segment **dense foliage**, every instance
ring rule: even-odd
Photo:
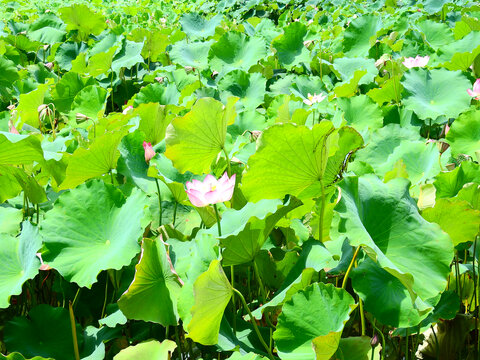
[[[66,6],[63,1],[30,1],[0,3],[0,314],[0,358],[5,359],[278,359],[477,359],[479,350],[479,287],[480,165],[480,18],[480,7],[473,1],[426,0],[422,1],[245,1],[163,2],[151,1],[80,2]]]

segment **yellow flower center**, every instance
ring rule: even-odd
[[[217,187],[216,185],[211,185],[211,191],[215,191]]]

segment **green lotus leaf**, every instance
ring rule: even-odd
[[[4,203],[3,202],[9,199],[16,197],[22,190],[22,188],[15,177],[9,172],[4,174],[0,174],[0,202]]]
[[[377,105],[366,95],[362,94],[351,98],[338,98],[338,106],[344,111],[344,117],[348,124],[359,130],[372,129],[372,130],[383,126],[383,115],[378,105]]]
[[[422,215],[427,221],[439,224],[443,231],[445,231],[450,237],[453,242],[454,246],[465,242],[474,241],[476,235],[478,234],[480,225],[480,211],[473,209],[467,201],[454,199],[437,199],[434,207],[425,209],[422,213]]]
[[[343,50],[346,56],[351,57],[359,57],[366,56],[370,48],[374,45],[377,38],[377,32],[382,29],[383,25],[381,18],[379,16],[371,14],[363,15],[351,21],[344,33]]]
[[[345,338],[340,339],[339,347],[336,355],[339,359],[360,360],[369,360],[373,359],[377,360],[380,359],[379,350],[381,347],[377,347],[374,351],[371,344],[371,339],[367,336],[361,336],[355,337],[351,337]]]
[[[395,327],[412,327],[417,325],[428,315],[428,310],[423,309],[425,304],[413,302],[407,288],[402,284],[400,280],[382,268],[368,257],[356,268],[352,272],[352,285],[355,291],[361,298],[364,302],[365,311],[369,312],[379,321],[383,324]]]
[[[38,229],[26,221],[22,223],[22,231],[18,239],[8,234],[0,234],[0,257],[3,266],[0,271],[0,308],[7,308],[9,304],[10,295],[19,295],[22,291],[22,285],[26,280],[34,278],[37,273],[40,266],[40,262],[36,255],[36,253],[41,246],[41,241],[38,235]],[[8,349],[12,351],[16,349]]]
[[[101,13],[96,13],[89,9],[88,5],[80,4],[74,4],[68,7],[64,7],[59,10],[60,17],[65,22],[67,31],[78,30],[79,34],[82,39],[86,39],[90,34],[99,35],[107,26],[105,19]]]
[[[349,315],[355,307],[355,301],[344,289],[336,288],[331,284],[315,283],[293,295],[291,299],[283,305],[281,314],[279,315],[277,327],[273,335],[280,359],[315,359],[315,352],[320,353],[327,350],[331,343],[320,337],[328,336],[339,339],[345,324],[349,320]]]
[[[374,175],[367,175],[360,177],[347,177],[340,185],[342,192],[342,196],[335,209],[341,218],[338,229],[339,233],[339,238],[348,237],[352,246],[362,246],[370,257],[377,261],[381,267],[399,279],[412,295],[414,291],[423,301],[436,296],[445,289],[449,267],[453,254],[453,246],[449,237],[443,232],[437,224],[432,224],[423,219],[419,213],[413,200],[408,194],[409,181],[401,178],[394,179],[385,184]]]
[[[182,40],[175,43],[170,51],[170,57],[173,62],[177,63],[182,66],[190,66],[202,70],[208,68],[208,54],[211,46],[214,40],[203,42],[187,42],[186,40]]]
[[[190,111],[185,116],[174,119],[171,124],[167,127],[166,144],[167,146],[165,154],[173,163],[176,168],[182,173],[189,171],[196,174],[209,173],[212,162],[216,159],[219,152],[223,150],[226,136],[227,125],[232,124],[236,115],[235,108],[235,104],[238,99],[230,97],[225,107],[218,101],[211,98],[202,98],[197,101]]]
[[[176,84],[169,84],[166,86],[162,84],[154,83],[155,84],[150,84],[142,88],[139,93],[135,96],[133,105],[136,107],[141,104],[152,103],[157,103],[161,105],[176,104],[178,103],[180,95],[175,85]],[[149,135],[148,133],[145,134]]]
[[[363,142],[362,138],[354,129],[346,127],[336,131],[330,121],[323,121],[310,129],[305,126],[290,124],[281,124],[273,126],[264,131],[259,139],[256,153],[249,158],[248,169],[242,180],[242,190],[248,200],[253,202],[263,199],[283,198],[287,193],[302,199],[312,198],[320,196],[322,192],[322,181],[324,189],[338,180],[337,175],[342,172],[342,165],[348,153],[353,152],[361,146]]]
[[[131,260],[139,251],[138,239],[142,237],[144,225],[142,221],[147,201],[145,196],[140,190],[134,190],[126,200],[120,190],[99,180],[93,180],[79,186],[75,189],[62,193],[51,210],[46,213],[45,218],[41,225],[41,234],[47,251],[44,255],[44,260],[59,272],[67,280],[89,288],[94,283],[99,272],[108,269],[119,269],[123,266],[129,264]]]
[[[39,139],[33,135],[25,135],[13,134],[5,132],[0,132],[0,165],[26,165],[35,162],[43,162],[44,160],[43,150]]]
[[[403,87],[400,82],[400,77],[401,76],[397,75],[384,82],[380,88],[376,88],[371,90],[367,92],[367,95],[373,100],[381,107],[384,103],[389,103],[393,101],[399,102],[400,97],[403,90]]]
[[[240,98],[239,103],[247,110],[251,110],[255,109],[264,102],[264,97],[266,90],[266,79],[259,73],[247,73],[241,70],[233,70],[224,76],[218,83],[218,88],[220,91],[220,97],[222,102],[226,103],[229,97],[234,96]]]
[[[19,78],[18,70],[14,62],[8,59],[1,54],[0,55],[0,89],[1,87],[0,93],[3,94],[11,85],[14,82]]]
[[[36,89],[27,93],[20,95],[19,102],[17,109],[18,118],[17,119],[17,125],[19,129],[22,128],[23,124],[27,124],[33,127],[39,128],[39,118],[38,107],[44,103],[45,97],[49,89],[49,84],[40,84]]]
[[[72,333],[68,310],[61,307],[52,307],[43,303],[29,310],[28,317],[16,317],[5,325],[5,330],[4,341],[9,351],[17,351],[26,357],[32,357],[39,356],[61,360],[71,360],[74,356]],[[77,323],[77,334],[81,334],[81,328]]]
[[[20,224],[23,217],[21,209],[17,209],[13,207],[9,207],[8,205],[0,206],[0,233],[13,235],[17,234],[20,228]]]
[[[75,115],[79,113],[85,115],[91,119],[96,120],[104,115],[108,93],[105,89],[97,85],[90,85],[85,87],[76,94],[73,101],[71,105],[71,113]]]
[[[109,72],[112,66],[112,62],[115,55],[118,49],[115,45],[106,51],[97,53],[91,56],[88,61],[88,66],[86,72],[91,76],[96,77],[100,75],[105,74]]]
[[[284,28],[284,33],[275,39],[272,43],[272,45],[275,50],[280,63],[289,70],[293,67],[302,63],[309,64],[311,60],[310,52],[303,44],[308,31],[306,26],[300,22],[294,22]]]
[[[164,326],[170,325],[177,326],[178,317],[176,308],[177,298],[180,290],[181,284],[177,274],[173,271],[169,257],[166,251],[166,244],[160,239],[154,240],[144,239],[142,243],[142,254],[139,262],[136,266],[135,277],[128,289],[121,297],[118,301],[118,306],[125,316],[129,319],[148,321],[159,323]]]
[[[463,161],[460,166],[449,172],[443,172],[438,175],[434,183],[437,198],[447,198],[456,196],[466,183],[467,184],[472,182],[480,185],[480,166],[472,162]]]
[[[143,342],[136,345],[130,346],[122,350],[116,355],[114,356],[114,360],[142,360],[147,358],[151,359],[160,360],[169,360],[174,350],[176,349],[177,345],[174,341],[169,340],[165,340],[161,343],[155,340],[148,340],[150,341]]]
[[[227,32],[215,43],[211,46],[209,54],[209,62],[212,69],[225,73],[231,70],[241,69],[242,70],[247,71],[260,60],[266,56],[266,46],[263,39],[255,37],[248,38],[245,34],[231,31],[233,32]]]
[[[416,26],[420,32],[424,35],[426,43],[432,48],[436,51],[440,49],[443,51],[444,48],[455,41],[452,30],[449,26],[444,23],[436,22],[432,20],[424,20],[416,24]]]
[[[11,353],[7,356],[0,354],[0,360],[55,360],[52,358],[46,358],[38,356],[34,356],[33,358],[26,358],[21,354],[17,352],[12,352],[14,353]]]
[[[353,78],[356,71],[361,70],[367,71],[367,73],[362,77],[358,83],[358,85],[367,84],[371,83],[378,74],[378,70],[375,65],[375,61],[372,59],[354,58],[342,57],[334,60],[333,65],[334,69],[339,73],[342,81],[347,82]]]
[[[232,288],[223,270],[219,260],[213,260],[206,272],[199,276],[195,282],[194,287],[195,305],[191,308],[192,318],[187,327],[188,331],[188,337],[194,341],[204,345],[213,345],[217,344],[221,320],[225,309],[233,294]]]
[[[475,59],[480,53],[480,33],[477,31],[473,31],[460,40],[454,41],[442,47],[441,52],[437,60],[437,61],[441,62],[441,66],[442,66],[449,70],[458,70],[465,71],[471,66]]]
[[[168,35],[162,29],[158,30],[153,30],[141,28],[135,28],[131,33],[129,39],[138,42],[144,41],[144,45],[142,49],[141,56],[145,59],[149,59],[152,61],[158,61],[161,56],[165,51],[170,42]]]
[[[124,38],[122,46],[119,52],[115,56],[112,62],[111,67],[113,71],[118,73],[121,68],[126,68],[128,69],[139,63],[143,63],[144,61],[143,57],[141,56],[141,52],[144,45],[144,42],[137,42],[126,40]]]
[[[445,69],[439,69],[429,70],[420,68],[418,69],[411,69],[405,73],[402,83],[408,96],[403,99],[406,109],[414,111],[421,120],[431,119],[433,123],[439,116],[441,120],[445,116],[449,118],[455,118],[470,106],[471,98],[466,91],[471,85],[470,81],[459,71],[449,71]]]
[[[52,92],[52,99],[57,111],[65,113],[70,111],[73,102],[76,95],[83,89],[87,86],[91,85],[95,85],[95,79],[92,77],[82,77],[81,75],[74,72],[69,72],[64,74],[61,79],[57,82],[53,91]]]
[[[238,352],[234,352],[229,358],[226,359],[231,360],[257,360],[268,359],[265,357],[261,356],[257,354],[252,353],[242,354]]]
[[[367,70],[356,70],[354,73],[353,78],[351,78],[351,80],[347,82],[342,82],[335,85],[334,91],[335,95],[340,98],[341,97],[350,97],[354,95],[357,91],[358,89],[358,84],[363,76],[367,74]]]
[[[83,42],[78,43],[68,41],[70,42],[65,42],[60,45],[57,50],[55,54],[55,60],[60,68],[69,72],[72,68],[72,61],[76,59],[80,54],[85,52],[88,50],[88,46]]]
[[[202,38],[206,38],[212,36],[215,32],[215,28],[221,23],[222,19],[222,15],[218,14],[210,19],[208,20],[199,14],[194,12],[192,12],[182,16],[180,20],[180,24],[182,25],[182,30],[189,36],[197,37]]]
[[[466,154],[472,156],[474,156],[476,152],[480,150],[480,111],[474,110],[460,115],[454,122],[447,134],[446,138],[451,147],[453,156],[456,156],[460,154]]]
[[[29,176],[25,171],[20,168],[11,166],[6,166],[0,165],[0,174],[2,177],[6,176],[10,178],[13,177],[23,190],[29,201],[34,204],[38,204],[47,201],[46,193],[43,187],[38,184],[36,180],[33,176]]]
[[[71,189],[89,179],[100,176],[114,169],[120,154],[117,148],[121,140],[125,134],[125,130],[112,133],[107,133],[95,139],[95,142],[87,149],[79,147],[73,154],[69,160],[65,179],[60,186],[60,189]]]
[[[459,191],[458,196],[457,194],[458,199],[467,201],[472,207],[472,208],[476,210],[480,210],[480,185],[474,183],[466,186]]]
[[[56,43],[62,42],[66,34],[65,28],[65,24],[58,17],[51,13],[47,13],[42,15],[32,23],[28,31],[27,35],[30,39],[44,43],[52,45]]]

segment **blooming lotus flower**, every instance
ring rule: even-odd
[[[476,80],[473,86],[473,89],[467,89],[467,93],[476,100],[480,100],[480,78]]]
[[[229,178],[226,171],[221,178],[217,180],[215,177],[209,174],[205,178],[203,182],[195,179],[186,183],[187,190],[186,191],[189,199],[192,204],[197,207],[204,207],[208,205],[227,201],[232,198],[235,185],[236,174]]]
[[[402,63],[405,67],[410,68],[408,69],[415,67],[425,67],[427,64],[429,60],[429,56],[426,56],[422,57],[418,55],[415,58],[411,57],[405,58],[405,59]]]
[[[322,94],[317,95],[315,92],[312,96],[309,92],[308,94],[307,97],[308,98],[303,100],[304,103],[310,106],[316,103],[320,103],[321,102],[327,97],[326,94],[320,93]]]
[[[151,144],[144,141],[143,144],[143,146],[145,154],[145,160],[148,164],[150,160],[150,159],[154,157],[156,153]]]

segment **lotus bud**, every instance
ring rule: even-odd
[[[81,113],[76,113],[76,120],[79,121],[84,121],[89,119],[89,117],[88,116]]]
[[[52,70],[54,66],[53,62],[49,62],[45,64],[45,67],[49,69],[50,70]]]
[[[151,144],[144,141],[143,144],[145,159],[145,160],[148,164],[150,160],[154,157],[156,153]]]
[[[155,77],[154,79],[159,83],[163,83],[164,81],[164,77]]]

